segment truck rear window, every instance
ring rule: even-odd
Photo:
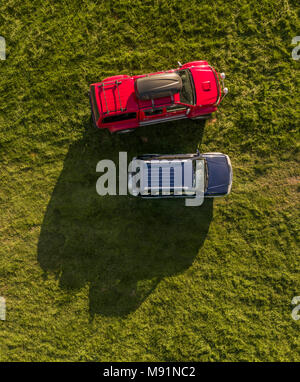
[[[145,116],[149,116],[158,115],[163,113],[163,109],[161,108],[157,108],[153,109],[149,109],[145,110],[144,111]]]
[[[127,120],[136,119],[136,117],[137,113],[133,112],[134,113],[125,113],[112,116],[104,117],[102,121],[102,123],[109,123],[122,121]]]
[[[167,106],[166,108],[167,112],[173,112],[182,111],[187,109],[187,107],[182,105],[170,105],[172,106]]]

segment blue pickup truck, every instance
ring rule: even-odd
[[[198,151],[194,154],[178,154],[174,155],[148,154],[133,158],[132,163],[133,171],[129,170],[128,185],[129,192],[133,195],[148,198],[155,198],[176,197],[193,198],[200,191],[206,197],[218,197],[228,195],[231,190],[233,173],[230,158],[224,154],[215,152],[202,154]]]

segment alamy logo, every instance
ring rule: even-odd
[[[6,320],[6,302],[4,297],[0,297],[0,320]]]
[[[6,42],[4,37],[0,36],[0,60],[6,60]]]
[[[292,314],[291,314],[293,319],[296,320],[300,320],[300,296],[296,296],[292,299],[291,304],[294,305],[298,305],[292,310]]]
[[[292,51],[292,58],[295,60],[299,60],[300,58],[300,44],[298,44]],[[292,45],[294,45],[298,43],[299,41],[300,43],[300,36],[295,36],[292,40]]]
[[[127,195],[129,193],[134,196],[154,197],[175,196],[182,196],[186,198],[185,203],[186,206],[199,206],[204,202],[205,167],[203,160],[187,160],[183,161],[171,159],[158,159],[144,160],[134,159],[127,165],[127,152],[119,152],[119,180],[118,195]],[[117,171],[115,163],[111,160],[105,159],[98,162],[96,168],[96,172],[104,173],[98,179],[96,183],[96,190],[99,195],[117,195]]]

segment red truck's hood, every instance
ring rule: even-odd
[[[213,71],[211,67],[207,66],[201,67],[193,67],[189,68],[193,77],[196,93],[196,105],[199,106],[215,104],[218,101],[220,89],[218,79],[217,81],[216,75]]]

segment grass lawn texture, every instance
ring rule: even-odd
[[[0,35],[6,38],[6,60],[0,62],[0,295],[6,299],[6,321],[0,321],[0,361],[300,361],[300,322],[292,319],[292,297],[300,295],[299,221],[299,61],[292,60],[292,38],[300,34],[299,11],[296,0],[184,1],[76,1],[8,0],[0,4]],[[229,92],[216,114],[208,121],[181,121],[139,128],[131,135],[112,136],[91,126],[88,85],[115,74],[139,74],[177,68],[177,59],[183,63],[196,60],[206,60],[219,71],[224,71]],[[231,195],[206,202],[200,207],[184,207],[184,200],[142,200],[129,196],[99,196],[96,192],[96,165],[102,158],[117,161],[120,150],[128,152],[128,159],[143,153],[192,153],[198,148],[202,152],[222,152],[230,155],[234,175]]]

